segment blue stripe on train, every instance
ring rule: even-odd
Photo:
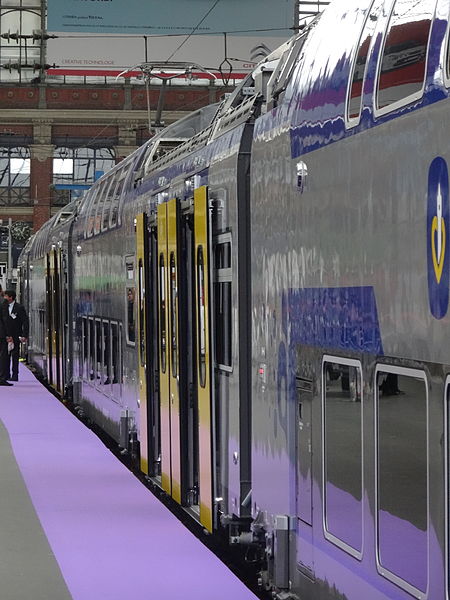
[[[336,349],[380,355],[384,354],[379,323],[375,294],[373,287],[361,287],[329,288],[309,288],[289,290],[287,298],[287,315],[290,326],[290,345],[297,344],[316,346],[329,350]]]

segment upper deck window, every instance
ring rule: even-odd
[[[372,3],[367,11],[365,23],[354,60],[352,73],[349,90],[347,108],[347,120],[349,125],[356,125],[359,121],[362,109],[362,102],[363,88],[368,57],[373,35],[377,21],[377,10],[375,6],[376,3]],[[380,3],[378,1],[378,8]]]
[[[422,0],[413,4],[408,0],[395,0],[386,36],[379,73],[377,103],[377,109],[383,112],[387,112],[421,97],[423,91],[426,73],[428,45],[436,0]]]

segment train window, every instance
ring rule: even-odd
[[[94,382],[97,387],[103,380],[103,339],[101,321],[98,317],[95,320],[95,350],[94,373]]]
[[[385,40],[379,72],[377,102],[377,108],[384,113],[421,97],[425,81],[428,45],[434,11],[436,4],[436,0],[424,0],[413,4],[408,0],[395,0]]]
[[[177,341],[178,337],[177,318],[178,320],[177,301],[177,271],[176,267],[175,254],[172,252],[170,256],[170,312],[171,334],[171,354],[172,376],[177,378],[178,366],[178,345]]]
[[[102,356],[103,372],[103,377],[102,382],[104,386],[104,392],[108,394],[109,392],[106,386],[110,385],[112,380],[111,373],[112,368],[111,359],[110,327],[109,321],[102,320],[102,342],[103,352]]]
[[[166,330],[166,286],[165,265],[164,256],[161,252],[159,259],[159,310],[160,340],[160,351],[161,369],[162,373],[166,373],[166,353],[167,349]]]
[[[117,180],[116,177],[112,177],[103,205],[102,218],[102,223],[101,230],[103,231],[107,230],[109,225],[112,205],[114,201],[116,188],[116,184]]]
[[[386,577],[409,591],[411,587],[424,593],[427,589],[428,557],[428,410],[427,385],[424,373],[410,369],[398,369],[382,365],[377,368],[376,377],[377,417],[377,512],[378,560],[381,572]]]
[[[91,381],[94,379],[94,371],[95,349],[95,335],[94,322],[92,317],[89,317],[88,320],[88,380]]]
[[[205,295],[206,291],[205,286],[205,263],[204,259],[203,246],[199,246],[197,252],[197,302],[198,344],[198,361],[199,381],[202,388],[206,387],[206,302]]]
[[[80,373],[82,380],[87,381],[88,365],[88,335],[87,318],[82,316],[81,323],[81,341],[82,339],[81,348],[81,364]]]
[[[324,357],[323,368],[323,404],[324,426],[323,448],[324,466],[324,511],[325,537],[357,558],[362,556],[363,493],[362,426],[362,378],[360,364],[356,361],[348,359]]]
[[[143,368],[146,366],[145,325],[145,281],[143,264],[142,259],[139,259],[138,271],[139,289],[139,308],[138,306],[139,314],[139,352],[140,364]]]
[[[92,193],[87,201],[89,205],[87,209],[86,220],[86,237],[92,237],[94,234],[95,214],[96,206],[95,202],[98,192],[98,186],[92,192]]]
[[[367,10],[366,19],[354,60],[348,95],[347,110],[347,121],[349,126],[356,125],[359,121],[362,109],[362,98],[365,75],[369,51],[377,20],[376,13],[373,12],[374,4],[373,2]]]
[[[214,282],[214,303],[216,334],[214,339],[215,341],[215,356],[218,367],[224,370],[230,371],[232,364],[232,280],[231,257],[231,234],[226,234],[219,237],[214,249],[214,263],[215,267]]]
[[[110,221],[109,225],[111,229],[118,224],[118,216],[119,206],[125,179],[125,173],[121,173],[120,178],[117,184],[114,197],[111,202]]]
[[[104,186],[99,188],[97,195],[95,204],[93,207],[93,213],[95,210],[94,227],[94,233],[95,235],[100,233],[102,222],[103,207],[105,203],[106,198],[109,192],[109,188],[111,183],[111,176]]]
[[[285,91],[292,78],[293,73],[300,59],[301,52],[307,37],[304,33],[302,33],[294,39],[290,45],[285,51],[283,55],[279,61],[269,84],[272,88],[271,93],[272,99],[279,99],[280,95]]]
[[[130,261],[126,261],[126,268],[127,279],[126,288],[126,320],[127,326],[126,330],[127,344],[133,346],[135,345],[136,335],[135,308],[135,293],[134,270],[134,262]]]
[[[121,339],[122,330],[117,322],[111,322],[111,335],[110,340],[111,346],[112,374],[112,397],[116,400],[120,400],[121,396],[122,370],[122,337]]]

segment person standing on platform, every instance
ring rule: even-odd
[[[8,307],[7,303],[2,300],[0,303],[0,386],[10,386],[14,385],[7,381],[9,373],[9,365],[8,344],[12,342],[11,332],[9,326],[9,320]]]
[[[15,291],[9,290],[4,291],[4,298],[6,302],[6,310],[8,311],[7,322],[7,330],[11,335],[14,346],[10,354],[10,361],[8,361],[8,375],[7,379],[11,381],[18,381],[19,354],[20,346],[20,342],[26,342],[29,330],[29,319],[23,306],[16,302],[16,295]]]

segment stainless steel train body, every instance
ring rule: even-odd
[[[124,447],[139,441],[141,469],[213,533],[228,527],[231,543],[248,545],[248,555],[261,563],[261,584],[279,599],[447,599],[449,582],[448,489],[450,358],[447,345],[450,293],[449,91],[450,87],[449,0],[351,0],[344,5],[336,1],[320,18],[266,59],[222,105],[185,122],[177,132],[169,128],[95,184],[72,221],[73,236],[55,233],[55,221],[39,232],[23,252],[21,285],[37,332],[51,284],[51,251],[72,244],[73,286],[68,278],[72,316],[65,317],[74,335],[65,342],[73,400]],[[43,351],[58,352],[48,324],[46,346],[31,339],[30,360],[47,374]]]

